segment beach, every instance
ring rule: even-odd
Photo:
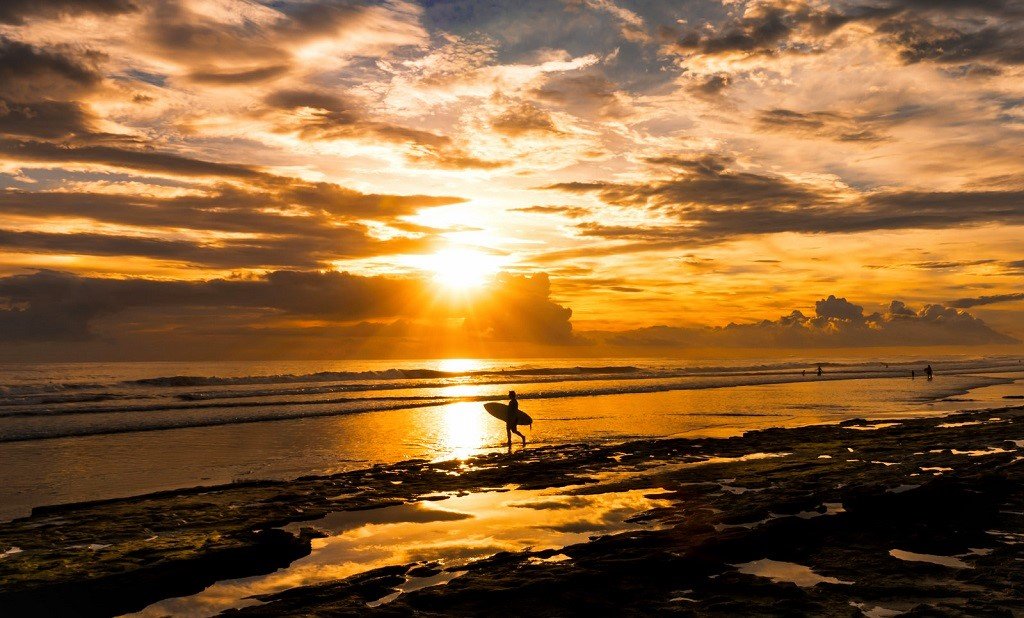
[[[502,401],[513,388],[536,423],[526,431],[531,445],[619,442],[644,438],[733,436],[752,429],[809,425],[860,417],[928,415],[1003,404],[1003,396],[1021,394],[1022,367],[1015,357],[954,357],[934,359],[937,379],[909,378],[926,361],[911,357],[881,360],[832,358],[821,377],[813,375],[814,358],[695,362],[658,359],[564,359],[210,363],[144,363],[5,365],[0,370],[0,485],[0,521],[26,515],[36,506],[122,497],[192,486],[329,474],[417,458],[432,460],[462,458],[504,450],[504,426],[483,412],[484,401]]]
[[[0,617],[483,616],[1024,616],[1024,242],[1024,0],[922,2],[907,0],[158,0],[0,0]]]
[[[603,610],[611,601],[624,614],[885,615],[910,611],[963,615],[1020,613],[1019,543],[1024,542],[1022,463],[1024,459],[1024,408],[1016,404],[1014,373],[967,373],[955,379],[982,381],[971,390],[936,384],[932,405],[875,405],[874,412],[851,416],[848,410],[780,416],[785,398],[759,389],[824,388],[824,383],[763,385],[579,397],[590,411],[645,404],[645,397],[670,397],[663,405],[680,406],[678,394],[717,393],[721,408],[689,422],[690,435],[602,435],[552,440],[508,453],[492,436],[463,453],[362,463],[334,473],[192,484],[155,493],[130,492],[57,506],[33,505],[31,514],[0,525],[0,603],[12,615],[216,615],[349,615],[373,611],[389,615],[478,615],[499,607],[510,613],[552,615]],[[834,379],[827,392],[852,393],[892,396],[895,378]],[[240,424],[233,427],[271,427],[291,421]],[[150,437],[171,434],[178,429],[139,432]],[[541,401],[525,400],[523,408],[536,412]],[[479,401],[448,402],[451,410]],[[804,407],[822,404],[805,393]],[[56,437],[44,442],[98,439]],[[19,440],[5,445],[23,447],[34,441]]]

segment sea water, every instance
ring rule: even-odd
[[[411,458],[461,458],[506,447],[504,425],[484,412],[482,402],[506,399],[508,390],[517,390],[522,406],[536,421],[525,433],[533,445],[675,436],[727,436],[758,428],[832,422],[854,417],[883,418],[1013,404],[1004,396],[1024,394],[1024,368],[1018,358],[1005,357],[929,359],[937,377],[925,380],[922,359],[840,360],[825,364],[820,377],[812,360],[706,362],[647,359],[575,359],[164,363],[116,363],[0,365],[0,520],[26,515],[33,506],[134,495],[164,489],[337,472]]]

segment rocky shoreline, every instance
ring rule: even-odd
[[[340,581],[294,588],[259,598],[262,603],[228,612],[243,615],[355,615],[372,611],[393,615],[476,615],[497,609],[513,614],[558,615],[587,612],[776,615],[890,615],[894,612],[954,615],[1020,615],[1024,603],[1024,406],[947,416],[756,431],[729,439],[661,439],[610,445],[562,445],[446,462],[409,461],[329,476],[190,489],[94,503],[37,508],[30,517],[0,525],[0,603],[5,615],[107,616],[136,611],[162,599],[196,593],[217,581],[272,572],[311,552],[311,540],[324,533],[311,526],[296,534],[283,530],[340,511],[372,509],[479,492],[556,488],[575,496],[642,489],[665,504],[632,517],[641,529],[601,536],[557,550],[502,552],[464,566],[445,583],[402,593],[402,583],[438,575],[450,567],[428,560],[371,570]]]

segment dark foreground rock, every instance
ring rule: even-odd
[[[332,511],[374,508],[436,497],[435,493],[486,491],[512,483],[527,488],[562,487],[576,494],[642,489],[672,504],[637,516],[650,529],[599,538],[557,551],[571,559],[546,563],[552,552],[502,553],[459,569],[467,571],[444,585],[409,592],[371,611],[366,604],[391,594],[411,575],[437,572],[432,565],[395,565],[333,583],[297,588],[263,598],[263,604],[231,612],[243,615],[338,615],[376,613],[395,615],[478,615],[492,612],[543,615],[683,613],[697,615],[885,615],[887,609],[917,615],[1022,615],[1024,606],[1024,407],[946,417],[758,431],[732,439],[662,440],[600,446],[572,445],[533,449],[512,456],[488,455],[461,462],[412,461],[329,477],[195,489],[92,504],[39,509],[30,517],[0,526],[0,554],[15,546],[23,551],[0,558],[0,606],[4,615],[109,615],[136,610],[160,599],[196,592],[217,580],[270,572],[309,552],[309,536],[296,537],[276,529],[287,523],[317,519]],[[625,473],[598,483],[596,477],[611,470]]]

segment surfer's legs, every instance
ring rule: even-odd
[[[511,449],[512,443],[512,431],[516,431],[511,428],[507,426],[507,444],[509,449]]]
[[[522,440],[524,447],[526,443],[526,438],[524,434],[515,429],[508,428],[509,434],[508,439],[511,444],[511,434],[514,433],[519,436]]]

